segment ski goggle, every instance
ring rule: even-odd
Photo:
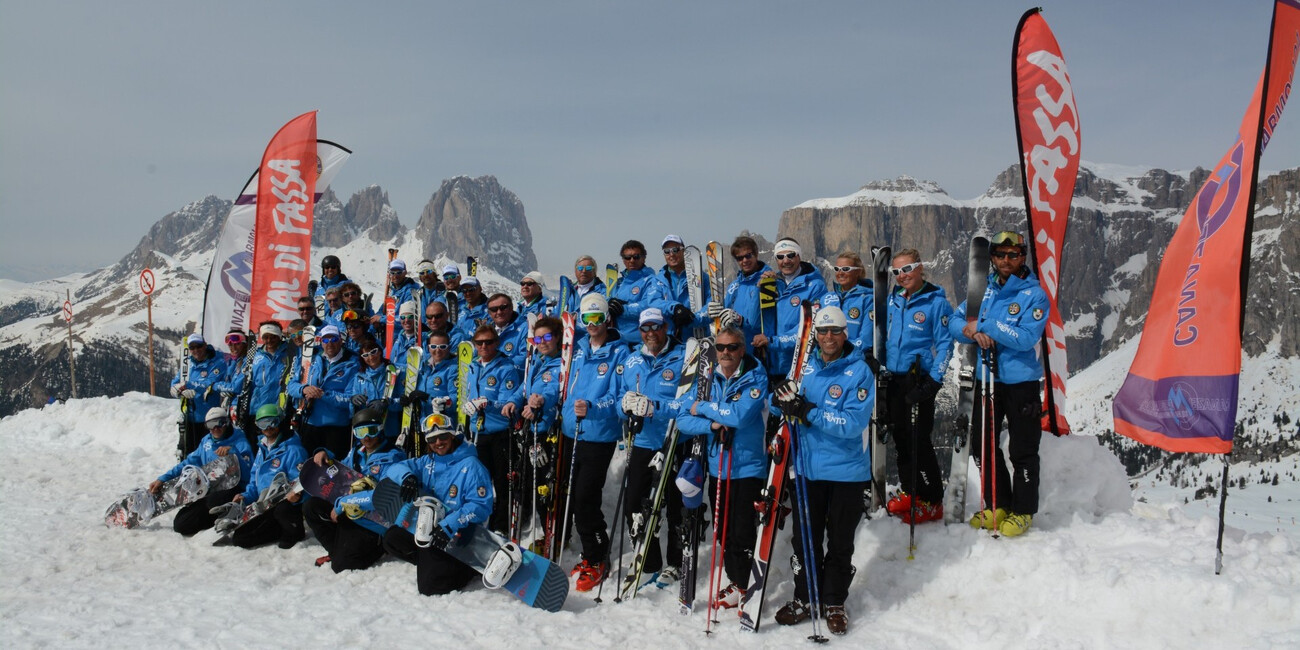
[[[899,267],[890,269],[891,274],[895,277],[912,272],[923,265],[921,262],[915,262]]]
[[[832,266],[833,270],[838,273],[849,273],[856,270],[862,270],[862,267],[854,266]]]
[[[320,343],[325,344],[338,344],[341,340],[341,336],[334,334],[330,334],[319,337]]]
[[[242,334],[236,333],[230,333],[225,338],[225,343],[228,345],[234,345],[243,343],[246,341],[246,337]]]
[[[358,439],[362,439],[376,437],[382,434],[383,425],[379,424],[364,424],[364,425],[353,426],[353,435]]]
[[[342,320],[346,322],[357,321],[362,321],[362,318],[359,313],[353,310],[345,310],[342,316]]]
[[[580,272],[593,272],[595,269],[594,265],[582,265],[580,266],[575,266],[575,271]]]
[[[1024,237],[1018,233],[1010,231],[1002,231],[995,235],[990,240],[990,247],[1005,246],[1015,246],[1019,247],[1024,245]]]
[[[443,429],[449,429],[452,424],[451,418],[442,413],[433,413],[422,419],[421,427],[423,431],[428,432]]]
[[[217,418],[205,422],[205,425],[208,430],[214,430],[228,426],[230,422],[229,418]]]
[[[549,332],[544,334],[532,337],[530,340],[534,345],[539,345],[544,342],[548,342],[553,341],[554,337],[552,333]]]
[[[581,322],[585,325],[598,325],[604,323],[607,318],[606,314],[602,312],[590,312],[581,314]]]
[[[261,430],[278,429],[280,424],[280,418],[276,417],[268,417],[266,418],[262,418],[255,421],[256,426]]]

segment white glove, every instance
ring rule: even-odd
[[[654,410],[653,405],[647,396],[639,393],[631,392],[625,394],[622,403],[623,410],[631,415],[644,418],[652,417]]]
[[[725,329],[735,327],[739,327],[742,319],[736,311],[729,309],[723,309],[718,317],[720,326]]]
[[[177,398],[181,396],[181,393],[183,384],[179,384],[177,385],[172,385],[170,388],[170,393],[172,397]]]
[[[432,407],[434,411],[443,412],[452,404],[452,398],[448,396],[443,396],[441,397],[434,397],[432,400]]]
[[[187,400],[191,400],[195,398],[196,392],[192,389],[186,389],[180,391],[180,397],[181,397]]]
[[[710,301],[707,307],[707,316],[711,319],[717,319],[724,310],[723,306],[720,302],[714,301]]]
[[[476,415],[484,408],[487,403],[486,398],[476,398],[478,399],[471,400],[462,405],[462,412],[471,416]]]

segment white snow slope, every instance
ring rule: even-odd
[[[712,639],[704,635],[705,616],[680,617],[673,592],[656,591],[632,602],[594,604],[591,594],[573,593],[560,614],[529,609],[508,595],[473,584],[467,592],[441,597],[418,596],[412,566],[387,558],[371,570],[337,575],[312,563],[323,550],[311,537],[293,549],[213,547],[211,530],[186,540],[170,530],[170,514],[134,531],[104,528],[102,511],[117,494],[151,479],[171,464],[175,402],[136,393],[117,398],[85,399],[20,412],[0,422],[0,647],[216,647],[225,648],[332,647],[793,647],[806,645],[811,623],[787,629],[774,624],[772,613],[790,594],[788,530],[779,542],[770,603],[758,635],[740,633],[734,615],[724,615]],[[845,638],[831,638],[831,646],[886,648],[1300,648],[1300,555],[1289,533],[1247,533],[1230,527],[1224,543],[1224,574],[1214,575],[1214,520],[1186,516],[1179,505],[1134,504],[1119,462],[1086,434],[1043,440],[1043,507],[1030,532],[1019,539],[996,539],[963,525],[926,524],[918,528],[915,560],[907,561],[907,527],[888,519],[867,520],[859,529],[854,563],[858,571],[848,600],[853,626]]]

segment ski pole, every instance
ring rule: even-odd
[[[988,403],[987,407],[989,415],[988,420],[989,424],[991,452],[995,463],[992,472],[991,508],[994,514],[994,526],[992,533],[994,538],[999,537],[1000,530],[997,515],[997,484],[999,474],[1003,466],[1000,449],[1000,420],[996,402],[996,390],[995,386],[997,379],[995,349],[991,347],[987,351],[987,364],[989,377],[988,388]]]
[[[572,493],[572,488],[576,464],[576,447],[579,441],[581,433],[582,416],[576,416],[575,421],[575,432],[569,460],[569,470],[565,488],[565,501],[562,513],[561,534],[556,542],[559,548],[558,553],[557,564],[563,565],[563,558],[569,527],[569,523],[572,517],[570,512]]]
[[[909,501],[909,549],[907,560],[914,560],[914,553],[916,548],[915,535],[917,509],[918,487],[919,478],[917,464],[917,452],[918,438],[917,425],[919,405],[914,403],[910,408],[911,442],[911,472],[912,492]]]
[[[815,642],[822,643],[828,639],[819,633],[820,611],[820,599],[817,576],[818,566],[811,536],[811,526],[807,494],[806,461],[800,452],[799,437],[796,427],[790,423],[792,452],[799,467],[795,477],[795,486],[796,496],[801,515],[799,519],[804,557],[803,568],[809,596],[809,604],[813,627],[813,634],[807,637]]]

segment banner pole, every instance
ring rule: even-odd
[[[1222,547],[1225,524],[1225,514],[1229,475],[1229,466],[1230,454],[1223,454],[1223,470],[1220,495],[1219,514],[1216,548],[1215,571],[1216,576],[1221,574],[1223,553]]]

